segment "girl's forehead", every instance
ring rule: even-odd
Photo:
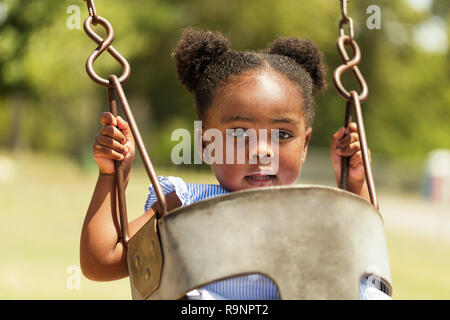
[[[228,78],[226,82],[223,86],[221,91],[230,92],[244,88],[257,88],[263,90],[279,91],[283,89],[288,90],[293,90],[301,88],[297,84],[288,79],[287,77],[280,73],[272,69],[265,68],[267,69],[261,69],[251,70],[245,71],[237,75],[233,75]]]
[[[238,120],[247,118],[256,119],[268,118],[273,119],[290,119],[294,122],[299,122],[303,120],[304,116],[303,98],[299,87],[293,82],[281,75],[275,72],[264,72],[247,72],[233,78],[217,92],[208,114],[215,118],[215,121],[223,122],[232,119]]]

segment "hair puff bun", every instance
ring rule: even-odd
[[[303,40],[296,38],[287,38],[279,37],[274,41],[266,51],[267,53],[285,56],[292,58],[308,72],[312,79],[313,83],[313,94],[315,95],[326,86],[325,76],[326,72],[323,61],[323,55],[314,43],[309,40]]]
[[[230,51],[231,46],[229,40],[222,35],[221,33],[209,31],[202,31],[191,28],[186,28],[182,30],[181,37],[172,55],[175,58],[179,81],[191,92],[193,92],[197,86],[206,68],[218,58]]]

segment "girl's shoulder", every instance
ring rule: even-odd
[[[195,202],[213,197],[228,193],[228,190],[217,184],[186,183],[182,178],[171,176],[158,176],[164,195],[175,191],[183,206],[185,206]],[[145,206],[145,211],[147,211],[157,199],[156,192],[151,184],[149,187],[149,194]]]

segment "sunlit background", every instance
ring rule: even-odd
[[[87,15],[86,2],[79,0],[1,0],[0,5],[0,269],[0,299],[130,299],[129,280],[100,283],[81,278],[75,282],[79,264],[79,240],[82,223],[97,179],[97,168],[92,156],[94,137],[100,126],[97,118],[108,109],[105,90],[92,82],[85,73],[85,60],[97,46],[83,33],[82,24]],[[354,20],[356,39],[362,51],[361,70],[369,85],[370,93],[363,110],[369,146],[372,152],[374,175],[385,226],[395,299],[450,299],[450,96],[449,59],[450,6],[448,0],[363,0],[349,2],[349,14]],[[328,70],[328,90],[319,96],[311,148],[299,182],[335,186],[328,149],[331,135],[344,124],[345,102],[335,91],[331,77],[332,72],[341,62],[336,46],[340,16],[339,1],[257,0],[238,1],[234,0],[95,0],[98,14],[108,19],[114,27],[116,37],[113,45],[128,59],[132,68],[131,78],[124,87],[158,174],[179,176],[189,182],[218,183],[207,166],[176,166],[170,161],[171,150],[175,144],[170,138],[174,128],[193,130],[194,111],[192,98],[178,82],[174,62],[170,55],[184,26],[192,26],[219,31],[228,36],[235,50],[262,50],[277,36],[293,36],[312,39],[324,53]],[[143,213],[149,181],[137,156],[127,191],[127,202],[130,219]],[[97,73],[105,77],[112,73],[121,74],[120,66],[105,53],[95,64]],[[367,22],[371,14],[366,11],[371,4],[380,7],[381,20],[380,29],[369,29]],[[344,76],[346,87],[359,90],[353,78]]]

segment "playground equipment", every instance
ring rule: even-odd
[[[118,114],[117,105],[119,101],[127,119],[148,175],[157,195],[158,207],[156,214],[130,239],[128,233],[128,226],[122,169],[119,161],[115,161],[115,168],[121,230],[121,240],[127,249],[127,260],[133,299],[181,299],[191,290],[219,280],[246,274],[261,274],[270,278],[276,283],[282,299],[360,299],[359,286],[363,277],[370,279],[388,295],[392,295],[390,272],[382,218],[379,209],[370,163],[360,103],[368,97],[368,87],[358,67],[361,57],[361,52],[354,38],[353,22],[347,13],[347,0],[341,0],[342,19],[339,24],[340,34],[337,46],[344,63],[334,71],[334,82],[339,93],[347,102],[345,125],[349,126],[354,108],[371,203],[345,190],[348,168],[348,159],[343,157],[341,189],[321,186],[292,186],[268,187],[235,192],[168,211],[167,202],[135,121],[122,86],[131,74],[129,64],[111,44],[114,37],[113,28],[108,21],[97,14],[93,0],[86,0],[90,16],[83,22],[86,33],[98,46],[86,61],[86,70],[92,80],[107,89],[110,110],[114,115]],[[112,75],[105,79],[97,75],[93,66],[95,61],[104,51],[108,51],[124,68],[121,76]],[[352,71],[361,87],[361,93],[346,90],[340,80],[343,73],[348,70]],[[92,25],[99,25],[105,28],[107,34],[104,40],[92,30]],[[351,60],[345,46],[352,46],[354,56]],[[343,28],[347,25],[349,29],[348,36]]]

